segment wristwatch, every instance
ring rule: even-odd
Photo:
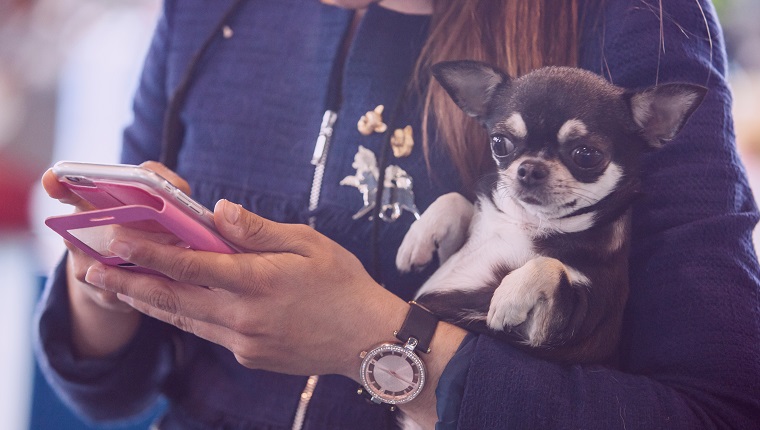
[[[409,402],[419,395],[425,384],[426,376],[426,371],[424,363],[418,355],[418,351],[426,354],[430,352],[429,346],[438,323],[438,318],[425,308],[412,301],[409,311],[401,328],[393,335],[403,343],[384,343],[368,351],[364,351],[359,355],[362,359],[360,370],[360,376],[363,387],[358,390],[359,394],[378,404],[388,404],[392,406]]]

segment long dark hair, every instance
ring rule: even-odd
[[[426,87],[421,89],[424,95],[423,124],[435,127],[439,141],[443,143],[467,187],[471,187],[489,160],[487,137],[479,124],[461,112],[437,82],[422,77],[432,64],[448,60],[470,59],[488,62],[502,68],[512,76],[517,77],[537,68],[550,65],[577,66],[582,24],[588,14],[600,14],[602,0],[436,0],[434,5],[429,36],[417,64],[418,83],[427,82]],[[430,154],[428,127],[423,127],[423,147],[427,160]]]

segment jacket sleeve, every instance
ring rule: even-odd
[[[630,429],[757,428],[760,417],[760,312],[758,303],[760,274],[751,236],[759,215],[735,148],[731,116],[731,97],[726,81],[726,62],[721,31],[709,1],[683,0],[609,0],[596,38],[588,43],[583,65],[608,77],[617,85],[634,88],[675,81],[685,81],[708,86],[708,95],[676,140],[644,160],[642,187],[643,196],[634,207],[631,265],[631,294],[625,316],[619,368],[597,366],[563,366],[539,360],[483,335],[474,340],[458,415],[459,429],[510,428],[625,428]]]
[[[36,313],[35,353],[40,367],[46,379],[59,396],[70,408],[87,421],[115,421],[135,416],[149,408],[158,398],[160,384],[169,372],[173,357],[173,350],[168,329],[158,321],[144,317],[135,338],[119,351],[101,359],[83,359],[75,356],[71,342],[71,328],[64,259],[48,281]]]
[[[103,359],[79,359],[73,352],[71,341],[71,328],[64,256],[63,261],[50,277],[36,311],[35,353],[44,375],[59,397],[81,416],[90,421],[112,421],[131,417],[147,409],[158,398],[160,385],[170,371],[173,355],[170,329],[158,321],[144,317],[135,339],[121,350]],[[123,160],[130,163],[138,163],[158,153],[161,113],[165,104],[159,95],[162,91],[163,58],[168,30],[166,16],[160,19],[146,62],[135,104],[135,120],[126,133]]]
[[[167,80],[167,58],[171,45],[171,13],[174,1],[164,1],[164,12],[159,19],[150,48],[145,60],[141,77],[134,99],[133,108],[134,118],[132,123],[125,129],[122,148],[121,161],[128,164],[138,164],[147,160],[159,160],[161,148],[164,115],[168,105],[169,91]]]

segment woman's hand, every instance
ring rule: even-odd
[[[237,246],[250,252],[233,255],[196,251],[158,243],[137,237],[111,242],[108,250],[130,262],[165,274],[168,278],[141,274],[102,265],[93,265],[87,273],[86,281],[114,293],[140,311],[225,347],[232,351],[240,363],[248,367],[294,374],[317,374],[336,373],[358,378],[359,352],[383,341],[393,340],[393,332],[402,324],[408,305],[373,281],[353,255],[331,240],[306,226],[274,223],[253,214],[230,202],[220,201],[215,208],[215,221],[220,234]]]
[[[105,355],[118,349],[131,339],[139,323],[139,315],[135,310],[118,299],[114,293],[92,286],[84,280],[87,269],[98,262],[66,240],[65,244],[69,252],[67,258],[67,279],[70,308],[72,316],[72,337],[75,351],[82,357],[96,357]],[[42,185],[50,197],[72,206],[76,212],[96,209],[59,182],[50,169],[42,177]],[[158,173],[189,195],[190,190],[188,183],[158,162],[146,162],[141,165]]]
[[[109,250],[127,261],[163,273],[166,277],[141,274],[98,264],[88,270],[86,280],[111,292],[138,310],[229,349],[243,366],[291,374],[341,374],[359,381],[360,352],[384,342],[395,342],[394,331],[401,327],[409,307],[406,303],[374,282],[354,256],[333,241],[304,225],[290,225],[271,222],[226,201],[219,201],[215,209],[215,222],[218,230],[229,241],[248,252],[240,254],[223,254],[195,251],[138,238],[111,242]],[[406,413],[427,428],[432,428],[436,421],[436,399],[434,391],[443,370],[466,334],[462,329],[445,323],[440,323],[425,359],[429,381],[418,398],[402,407]]]

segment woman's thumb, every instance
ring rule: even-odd
[[[293,252],[300,253],[302,239],[296,234],[297,227],[286,224],[282,224],[271,221],[246,210],[240,205],[222,199],[217,202],[214,211],[215,224],[220,234],[230,242],[247,250],[261,252]]]

